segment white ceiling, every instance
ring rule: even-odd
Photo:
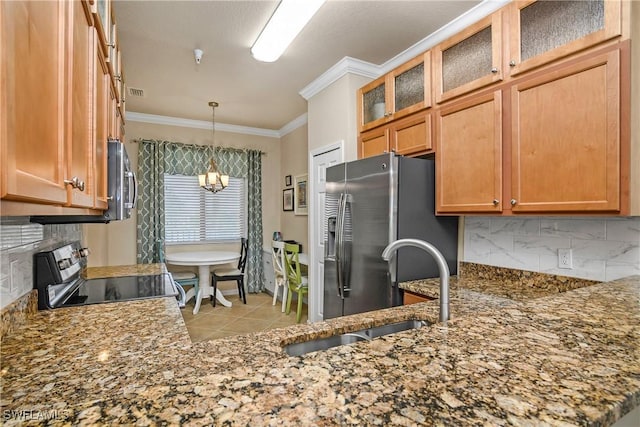
[[[129,1],[115,0],[113,5],[127,87],[144,89],[145,97],[127,97],[127,111],[196,120],[211,121],[210,100],[221,103],[216,110],[216,123],[277,130],[307,112],[307,101],[298,93],[345,57],[350,57],[378,65],[386,62],[478,4],[480,1],[437,0],[401,1],[396,0],[362,1],[328,0],[276,63],[261,63],[251,57],[250,48],[279,2],[274,1]],[[193,52],[195,48],[203,49],[204,54],[200,65],[196,65]]]

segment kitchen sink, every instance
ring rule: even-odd
[[[375,338],[399,332],[418,328],[430,325],[427,322],[418,320],[410,320],[401,322],[383,325],[342,334],[329,337],[317,339],[286,345],[283,350],[290,356],[297,356],[316,351],[323,350],[338,346],[351,344],[362,341],[370,341]]]

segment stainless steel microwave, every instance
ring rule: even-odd
[[[30,221],[35,223],[48,224],[93,223],[107,223],[111,221],[124,220],[130,218],[132,210],[135,208],[137,196],[137,183],[136,176],[131,167],[130,161],[124,145],[118,140],[108,140],[108,176],[107,183],[108,209],[101,215],[63,215],[41,216],[31,216]]]

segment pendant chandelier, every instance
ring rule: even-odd
[[[200,188],[216,193],[227,187],[229,182],[229,176],[220,172],[218,169],[214,159],[212,158],[208,169],[205,174],[198,175]],[[208,103],[212,110],[212,143],[215,143],[215,108],[219,106],[218,102],[212,101]]]

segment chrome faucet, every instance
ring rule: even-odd
[[[434,246],[428,242],[416,239],[399,239],[389,244],[384,250],[382,254],[382,258],[389,263],[389,270],[392,280],[395,281],[395,257],[392,258],[392,254],[401,247],[410,246],[419,248],[429,253],[435,260],[438,266],[440,277],[440,297],[439,295],[440,311],[439,320],[442,322],[449,320],[449,280],[450,272],[446,260],[440,251]]]

